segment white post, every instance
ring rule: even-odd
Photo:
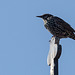
[[[61,50],[58,50],[60,45],[59,46],[59,41],[60,39],[56,37],[52,37],[52,39],[50,41],[50,48],[47,59],[47,63],[50,67],[50,75],[58,75],[58,73],[55,74],[55,72],[59,72],[57,71],[59,70],[55,71],[57,67],[58,70],[58,63],[57,65],[58,61],[59,56],[60,58]],[[54,60],[57,59],[57,61]],[[55,65],[56,65],[56,66],[55,67]]]

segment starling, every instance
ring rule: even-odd
[[[74,35],[75,30],[66,22],[62,19],[56,16],[54,16],[50,14],[43,14],[45,15],[37,16],[38,17],[43,19],[45,28],[55,37],[62,38],[69,38],[67,37],[74,39],[75,41],[75,33]]]

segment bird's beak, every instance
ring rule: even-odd
[[[37,16],[35,17],[44,18],[41,16]]]

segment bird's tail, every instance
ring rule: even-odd
[[[74,33],[70,35],[69,38],[73,38],[71,39],[75,40],[75,34]]]

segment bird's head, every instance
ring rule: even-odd
[[[36,17],[42,18],[45,24],[46,24],[48,20],[49,20],[54,16],[50,14],[43,14],[45,15],[37,16]]]

